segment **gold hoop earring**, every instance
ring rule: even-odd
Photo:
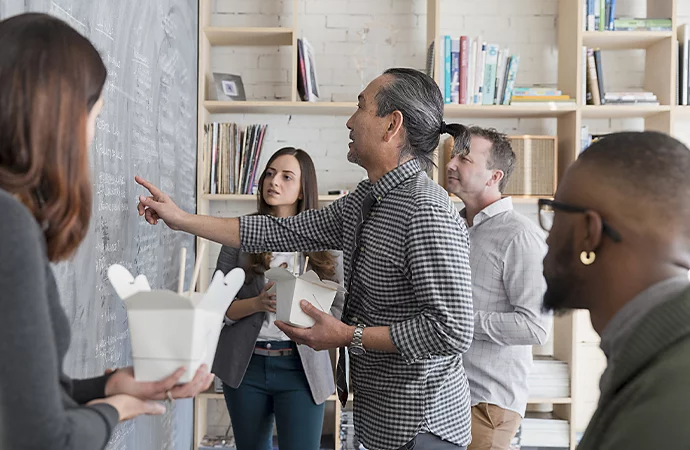
[[[593,251],[591,252],[582,251],[580,255],[580,260],[582,264],[586,266],[590,265],[595,261],[596,257],[595,253]]]

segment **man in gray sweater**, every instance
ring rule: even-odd
[[[690,202],[690,150],[675,139],[657,132],[628,132],[611,134],[589,147],[566,171],[553,200],[540,200],[540,223],[550,234],[548,240],[549,250],[544,262],[544,273],[547,283],[544,305],[549,310],[589,309],[593,327],[599,334],[608,365],[601,379],[599,404],[578,447],[582,450],[669,450],[690,448],[690,336]]]

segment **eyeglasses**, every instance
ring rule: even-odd
[[[585,213],[590,209],[570,205],[553,200],[545,199],[538,199],[539,215],[539,224],[545,231],[549,232],[553,224],[555,212],[557,210],[573,213]],[[609,236],[614,242],[621,242],[621,235],[615,230],[602,218],[602,224],[603,232]]]

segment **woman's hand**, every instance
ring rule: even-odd
[[[117,411],[119,415],[119,421],[121,422],[132,419],[140,415],[160,415],[166,412],[165,406],[160,403],[153,401],[146,401],[130,395],[122,394],[118,394],[106,398],[94,400],[88,403],[88,406],[96,404],[108,404],[114,407]]]
[[[254,308],[257,312],[262,312],[262,311],[274,313],[276,312],[276,293],[267,293],[275,284],[274,282],[268,282],[264,287],[262,291],[258,296],[253,298]]]
[[[188,383],[177,385],[180,378],[184,373],[185,369],[181,368],[165,379],[155,382],[139,382],[135,380],[133,368],[129,367],[119,369],[108,379],[105,389],[105,396],[108,397],[119,394],[127,394],[145,400],[164,400],[168,398],[167,392],[170,391],[172,398],[177,399],[193,397],[209,388],[214,379],[214,375],[209,373],[207,365],[202,365],[197,371],[193,379]]]

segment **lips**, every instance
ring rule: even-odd
[[[268,189],[267,194],[268,195],[272,196],[276,196],[280,195],[279,193],[272,189]]]

